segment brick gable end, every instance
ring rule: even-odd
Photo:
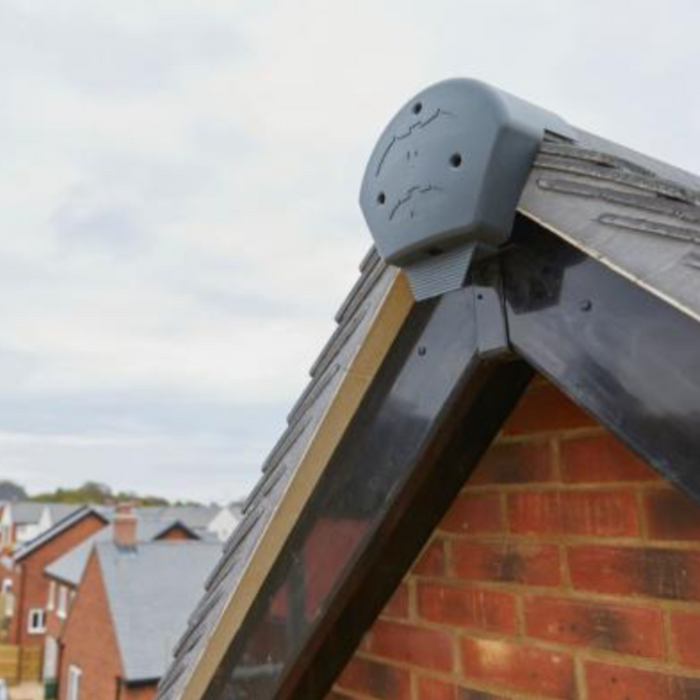
[[[617,440],[546,381],[538,377],[531,386],[394,595],[339,678],[328,700],[524,700],[528,699],[591,700],[685,700],[700,692],[700,508],[664,481]]]

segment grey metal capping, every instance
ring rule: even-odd
[[[417,301],[437,296],[463,286],[472,260],[503,245],[510,238],[518,200],[545,133],[552,132],[569,139],[573,131],[560,117],[521,99],[477,80],[460,78],[442,81],[422,90],[399,110],[380,136],[367,164],[360,192],[360,206],[378,249],[384,260],[404,269]]]
[[[239,582],[247,562],[278,504],[292,475],[296,470],[343,376],[342,371],[363,341],[370,322],[386,291],[394,274],[379,258],[373,248],[364,259],[360,269],[361,275],[337,314],[338,326],[322,351],[311,372],[312,378],[288,416],[288,426],[264,463],[262,477],[244,506],[244,517],[225,546],[223,556],[208,578],[205,595],[190,617],[188,628],[175,648],[175,657],[169,670],[160,683],[158,700],[172,700],[179,697],[223,609]]]

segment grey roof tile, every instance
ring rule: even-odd
[[[16,502],[11,504],[11,512],[14,523],[21,525],[38,524],[42,514],[47,504],[35,502],[26,502]]]
[[[206,577],[221,553],[220,543],[159,541],[143,543],[132,549],[119,547],[112,542],[99,542],[95,545],[126,678],[130,682],[161,679],[170,662],[173,647],[186,628],[188,615],[201,598]]]
[[[135,509],[139,516],[144,518],[151,518],[162,521],[169,521],[178,520],[189,527],[196,529],[205,529],[211,522],[221,511],[221,506],[213,505],[206,505],[202,506],[173,506],[151,507],[141,507]]]
[[[81,580],[91,552],[96,543],[113,541],[114,535],[113,527],[108,525],[59,558],[49,564],[45,569],[46,575],[71,585],[77,587]],[[183,524],[176,520],[166,521],[138,518],[137,523],[137,542],[147,542],[156,540],[173,527]],[[200,538],[196,533],[192,532],[193,537]]]
[[[519,205],[521,211],[602,262],[693,317],[700,319],[700,214],[700,177],[691,174],[585,132],[578,130],[576,143],[565,143],[553,139],[543,144]]]

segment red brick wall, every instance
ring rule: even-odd
[[[156,539],[163,541],[188,541],[197,539],[190,531],[184,528],[179,525],[175,525]]]
[[[64,700],[67,696],[68,667],[73,664],[82,670],[81,697],[91,700],[116,700],[117,679],[122,675],[120,654],[112,622],[98,558],[93,551],[81,582],[69,617],[65,625],[62,636],[63,649],[61,654],[59,700]]]
[[[17,595],[17,608],[10,635],[10,642],[26,646],[43,646],[43,635],[34,635],[27,632],[29,610],[33,608],[46,608],[48,597],[49,581],[43,574],[46,566],[79,544],[104,526],[104,522],[95,515],[90,514],[68,529],[30,554],[17,565],[20,570],[15,588]]]
[[[700,508],[659,478],[616,440],[543,380],[536,380],[370,632],[339,680],[331,697],[335,700],[351,698],[395,700],[481,700],[555,698],[578,700],[692,700],[700,697]]]
[[[53,579],[55,587],[54,606],[52,610],[47,610],[46,617],[46,636],[50,636],[55,639],[59,639],[66,621],[67,617],[61,617],[58,613],[59,592],[61,587],[68,589],[68,616],[70,613],[72,602],[72,596],[76,590],[74,586],[70,586],[61,582],[57,579]],[[47,577],[50,587],[52,579]]]
[[[60,636],[65,620],[58,615],[56,606],[55,604],[53,610],[47,610],[46,615],[46,635],[58,639]]]

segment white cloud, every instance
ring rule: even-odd
[[[0,430],[23,439],[0,439],[0,472],[34,485],[87,478],[185,495],[194,488],[201,497],[238,493],[254,480],[255,467],[305,380],[305,372],[332,327],[331,316],[355,278],[355,266],[369,243],[356,202],[362,170],[379,131],[402,102],[430,82],[456,75],[477,76],[555,110],[574,123],[690,168],[700,169],[700,150],[694,146],[700,106],[695,73],[700,51],[694,39],[700,8],[693,0],[670,0],[662,7],[648,0],[614,5],[602,0],[524,0],[330,3],[313,0],[166,1],[0,0],[0,132],[3,144],[0,173]],[[178,419],[160,397],[177,397]],[[46,434],[70,436],[54,442]]]

